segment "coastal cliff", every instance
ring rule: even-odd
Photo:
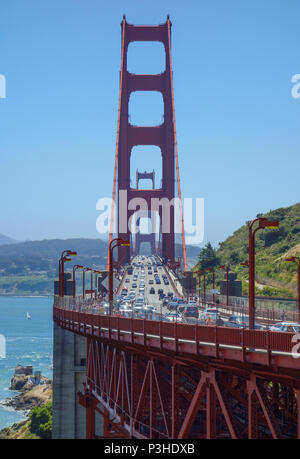
[[[28,419],[15,424],[13,426],[5,428],[0,431],[0,439],[26,439],[41,438],[32,432],[30,416],[34,408],[46,405],[52,402],[52,382],[50,379],[43,376],[37,371],[33,376],[32,367],[25,367],[19,366],[15,369],[15,373],[11,381],[10,390],[15,390],[21,392],[17,395],[1,402],[2,406],[7,406],[24,412]]]

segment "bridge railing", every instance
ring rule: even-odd
[[[292,301],[277,299],[256,299],[255,306],[255,314],[256,318],[265,322],[274,322],[283,321],[300,323],[300,315],[297,308],[298,308],[297,302],[290,300]],[[212,304],[218,308],[219,310],[231,315],[248,315],[248,298],[244,297],[229,297],[229,305],[227,305],[227,297],[223,295],[215,295],[208,293],[204,296],[202,293],[201,298],[202,305]],[[215,303],[217,299],[219,302]]]
[[[83,296],[76,296],[75,298],[68,296],[61,297],[57,295],[54,295],[54,306],[59,307],[57,308],[73,311],[83,312],[90,313],[104,313],[104,309],[102,305],[103,301],[102,299],[88,298],[83,298]]]
[[[287,353],[292,354],[295,344],[294,333],[289,332],[281,333],[262,330],[253,330],[193,324],[170,323],[145,319],[120,317],[100,314],[96,314],[92,312],[82,312],[65,309],[55,306],[53,313],[54,321],[59,325],[74,332],[81,333],[91,336],[100,337],[104,334],[109,334],[110,339],[120,340],[124,333],[132,336],[143,336],[145,344],[147,339],[159,339],[159,346],[168,346],[168,339],[174,340],[176,344],[180,342],[212,344],[216,346],[235,346],[241,349],[250,351],[264,350],[269,356],[273,352]],[[197,345],[193,352],[197,352]]]

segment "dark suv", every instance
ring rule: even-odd
[[[185,307],[183,311],[183,316],[186,317],[193,317],[198,319],[198,307],[189,305]]]

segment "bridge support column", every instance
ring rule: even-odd
[[[215,439],[216,437],[216,393],[213,385],[211,385],[209,380],[207,380],[206,383],[206,438],[209,439]]]
[[[252,380],[248,381],[247,381],[248,403],[248,438],[251,439],[257,439],[258,437],[258,420],[257,416],[258,408],[258,402],[255,391],[255,382]]]
[[[89,439],[95,439],[95,418],[97,401],[96,398],[91,395],[90,394],[87,400],[86,411],[86,438]]]
[[[172,381],[171,392],[172,390],[171,399],[172,406],[171,410],[172,414],[171,431],[171,436],[174,440],[175,436],[176,432],[175,433],[176,425],[175,421],[176,417],[176,388],[177,378],[176,371],[176,366],[174,363],[172,366]]]

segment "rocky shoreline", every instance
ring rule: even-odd
[[[42,405],[52,400],[52,380],[38,373],[32,374],[32,367],[25,367],[18,366],[12,379],[9,389],[14,391],[18,391],[19,393],[13,397],[9,397],[2,401],[0,401],[0,406],[10,407],[17,411],[22,411],[24,415],[27,419],[31,411],[34,407]],[[11,430],[19,431],[28,421],[28,419],[10,427],[4,428],[0,433],[0,438],[6,437]]]
[[[52,382],[42,387],[35,387],[24,391],[18,394],[13,397],[8,398],[0,402],[0,405],[14,408],[15,410],[22,411],[28,415],[33,407],[39,406],[51,400],[52,394]]]

